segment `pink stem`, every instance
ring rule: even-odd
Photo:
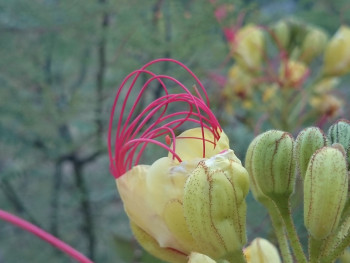
[[[65,253],[71,257],[79,262],[86,263],[93,263],[93,261],[92,261],[82,254],[73,248],[62,241],[58,239],[52,235],[48,233],[36,226],[16,216],[4,211],[0,209],[0,219],[1,219],[21,228],[37,236]]]

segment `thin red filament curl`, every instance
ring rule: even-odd
[[[176,153],[176,134],[185,129],[187,124],[192,123],[196,127],[201,127],[201,137],[185,137],[188,138],[202,140],[203,154],[205,158],[205,153],[206,141],[215,146],[222,130],[215,116],[209,107],[209,100],[208,95],[203,85],[193,72],[183,64],[175,60],[166,58],[162,58],[150,62],[139,69],[132,72],[122,82],[117,92],[111,111],[108,133],[108,146],[111,170],[112,174],[116,178],[120,177],[134,166],[138,165],[145,150],[148,144],[154,144],[165,149],[171,153],[173,159],[182,162],[181,156]],[[173,63],[185,70],[195,82],[190,84],[194,86],[190,90],[182,83],[173,77],[166,75],[160,75],[151,71],[148,67],[161,63]],[[147,103],[144,102],[152,95],[151,90],[155,85],[160,87],[164,94]],[[213,136],[213,140],[204,137],[205,130],[209,130]],[[141,76],[146,79],[142,85],[139,84]],[[170,92],[170,86],[172,91],[180,91],[175,93]]]

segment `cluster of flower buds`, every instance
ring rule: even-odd
[[[286,206],[290,197],[294,190],[296,174],[300,175],[303,180],[304,208],[304,224],[310,235],[310,262],[333,262],[345,249],[350,239],[350,216],[348,194],[350,131],[350,122],[346,120],[339,120],[330,127],[326,136],[322,130],[316,127],[310,127],[301,131],[295,140],[289,133],[273,130],[263,133],[254,139],[247,150],[245,165],[250,175],[252,192],[255,198],[266,206],[269,200],[273,202],[280,211],[294,251],[299,262],[306,262],[301,246],[292,243],[299,242],[289,227],[291,221],[285,213],[292,212]],[[324,260],[320,260],[321,254]]]

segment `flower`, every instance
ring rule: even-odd
[[[108,141],[112,174],[116,179],[118,189],[135,236],[141,245],[152,254],[169,262],[187,262],[187,257],[194,251],[208,256],[216,260],[238,258],[243,257],[242,248],[246,241],[245,224],[246,207],[245,198],[249,190],[248,174],[229,146],[229,141],[209,107],[208,96],[199,80],[189,69],[179,62],[168,59],[160,59],[149,63],[140,69],[130,74],[124,81],[119,90],[112,110]],[[199,89],[195,86],[193,95],[180,81],[168,76],[157,75],[147,69],[150,65],[164,61],[173,62],[183,67],[197,82]],[[152,81],[160,84],[165,94],[154,100],[136,113],[136,104],[144,97],[146,90],[151,88]],[[155,144],[169,152],[149,165],[140,163],[143,155],[150,144]],[[142,87],[136,98],[136,102],[128,102],[140,74],[147,74],[151,76]],[[114,147],[112,147],[112,135],[114,115],[119,105],[120,114],[116,129]],[[165,81],[169,81],[181,88],[185,92],[174,94],[169,92]],[[131,87],[124,93],[125,85],[131,82]],[[121,98],[121,94],[126,94],[126,98]],[[127,105],[132,105],[129,111]],[[189,128],[192,123],[195,128]],[[177,136],[179,130],[183,131]]]
[[[280,68],[280,77],[282,81],[285,85],[287,87],[294,87],[296,88],[301,86],[309,74],[309,70],[307,66],[302,62],[297,61],[293,60],[289,60],[289,61],[282,63],[281,67]]]

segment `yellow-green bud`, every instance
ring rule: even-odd
[[[331,144],[340,143],[344,148],[347,156],[347,160],[349,164],[350,162],[350,123],[347,119],[342,119],[331,125],[328,131],[328,138]]]
[[[346,201],[348,185],[348,179],[347,164],[343,153],[337,149],[332,147],[323,147],[315,152],[312,156],[307,169],[304,182],[304,223],[310,234],[317,240],[321,240],[327,237],[336,229]]]
[[[248,149],[247,154],[249,157],[249,170],[251,174],[255,179],[257,184],[265,195],[276,201],[283,197],[289,198],[294,189],[295,179],[295,162],[293,156],[293,146],[294,142],[293,138],[289,133],[275,130],[271,130],[264,133],[255,138]]]
[[[302,49],[300,59],[301,60],[306,63],[310,63],[312,59],[321,54],[323,51],[326,45],[328,40],[328,36],[327,35],[323,30],[316,28],[311,28],[303,41],[302,45]]]
[[[327,140],[325,135],[322,130],[316,127],[308,127],[300,132],[296,139],[295,144],[295,148],[294,152],[296,161],[297,168],[302,178],[304,179],[308,164],[311,157],[315,151],[327,145]]]
[[[279,20],[272,28],[273,32],[275,35],[277,41],[280,46],[285,49],[287,48],[290,40],[290,31],[289,26],[287,22],[283,20]]]
[[[192,252],[189,257],[189,259],[188,263],[217,263],[214,260],[207,256],[206,255],[194,252]]]
[[[205,251],[205,254],[216,260],[220,259],[233,258],[235,254],[242,256],[242,248],[246,241],[246,225],[245,221],[246,213],[246,205],[245,198],[249,190],[249,179],[248,174],[239,161],[234,155],[232,150],[228,150],[207,160],[201,161],[197,167],[190,175],[185,185],[183,203],[184,214],[189,231],[200,248],[200,251]]]
[[[247,263],[280,263],[281,261],[278,251],[274,245],[267,240],[262,238],[257,238],[252,241],[252,242],[244,251],[245,256],[247,261]]]

